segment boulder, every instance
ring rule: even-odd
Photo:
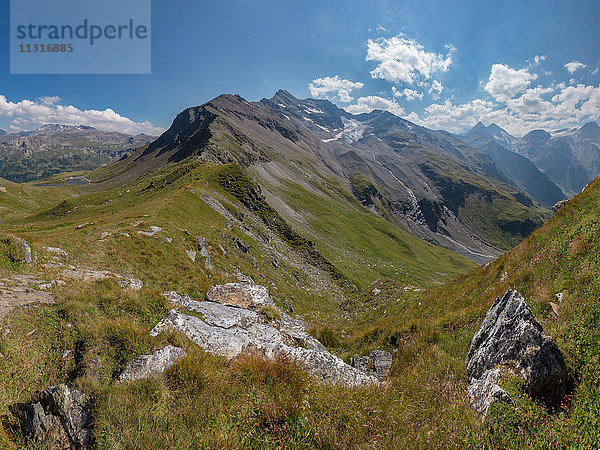
[[[471,384],[480,383],[487,371],[500,367],[507,367],[518,376],[523,378],[525,391],[533,397],[555,407],[564,396],[567,374],[563,356],[553,339],[543,333],[542,326],[532,313],[525,300],[517,291],[510,289],[502,297],[498,297],[488,312],[480,328],[474,336],[466,360],[467,370],[471,378]]]
[[[272,319],[256,310],[257,305],[270,301],[267,290],[262,286],[257,286],[261,303],[255,303],[248,293],[249,298],[243,297],[243,302],[239,301],[240,288],[236,286],[229,291],[219,291],[219,295],[207,295],[207,298],[215,298],[220,301],[194,301],[188,295],[181,296],[174,292],[168,292],[164,295],[168,300],[198,314],[192,315],[183,313],[176,308],[171,309],[167,316],[151,330],[151,335],[155,336],[167,329],[177,330],[206,351],[232,359],[246,351],[256,351],[270,359],[282,355],[303,363],[310,372],[322,381],[350,385],[377,383],[377,379],[346,364],[339,358],[329,353],[321,343],[305,331],[306,324],[302,320],[294,319],[280,311],[272,303],[268,305],[278,313]],[[225,292],[232,292],[237,301],[231,302],[224,296]],[[246,295],[248,291],[240,291]],[[246,309],[242,304],[249,305]]]
[[[77,390],[70,390],[66,385],[62,384],[42,391],[37,402],[13,405],[12,410],[19,420],[24,435],[28,443],[43,443],[57,449],[68,449],[72,448],[79,449],[88,447],[91,439],[91,430],[89,426],[89,416],[88,412],[91,402],[91,398]]]
[[[153,377],[161,374],[185,356],[185,351],[180,348],[169,345],[149,355],[142,355],[129,362],[126,367],[120,375],[118,379],[119,383]]]
[[[272,306],[273,302],[269,295],[268,289],[264,286],[252,284],[234,283],[226,283],[228,284],[215,286],[206,293],[206,300],[223,304],[225,305],[251,309],[255,309],[259,307],[268,305]]]

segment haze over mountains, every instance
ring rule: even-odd
[[[542,130],[533,130],[521,138],[514,137],[493,123],[487,127],[480,123],[462,137],[465,141],[489,154],[506,173],[515,171],[515,179],[520,179],[520,186],[535,197],[537,195],[541,203],[547,204],[558,197],[557,190],[533,172],[527,162],[517,158],[515,153],[531,160],[543,174],[569,197],[579,192],[600,173],[600,126],[595,122],[589,122],[579,128],[549,132]]]

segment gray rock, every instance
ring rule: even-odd
[[[380,350],[375,350],[370,354],[369,359],[373,367],[374,374],[378,379],[382,379],[388,376],[390,372],[392,363],[392,354],[388,352]]]
[[[138,234],[144,235],[145,236],[152,237],[159,232],[162,231],[162,228],[157,226],[151,226],[150,229],[150,231],[138,231]]]
[[[94,223],[88,222],[86,223],[80,224],[75,227],[76,231],[77,230],[84,228],[84,227],[94,225]]]
[[[486,371],[502,366],[507,366],[524,379],[524,388],[528,394],[553,406],[557,405],[564,395],[566,383],[566,368],[562,354],[553,339],[543,333],[542,326],[532,313],[523,297],[517,292],[510,289],[502,297],[498,297],[488,312],[480,328],[473,338],[466,360],[467,370],[473,381],[482,378]]]
[[[191,262],[195,262],[197,253],[195,250],[186,250],[186,253],[188,257],[193,261]]]
[[[122,289],[131,289],[136,291],[141,289],[144,285],[142,281],[138,279],[132,278],[128,279],[121,280],[120,279],[119,284]]]
[[[210,255],[209,254],[206,248],[206,239],[202,237],[197,237],[197,244],[199,255],[205,257],[205,266],[208,270],[213,268]]]
[[[342,360],[327,352],[324,346],[305,331],[305,323],[282,313],[279,319],[270,320],[253,310],[241,307],[239,303],[232,303],[236,306],[210,301],[195,301],[186,296],[181,296],[174,292],[166,292],[165,297],[170,301],[195,312],[202,317],[185,314],[174,308],[150,331],[153,337],[167,329],[173,329],[181,332],[206,351],[232,359],[246,351],[257,351],[269,358],[274,358],[278,355],[283,355],[303,363],[312,374],[322,381],[352,385],[377,383],[377,378],[361,372],[346,364]],[[251,300],[247,304],[251,307],[256,306]],[[260,290],[262,301],[264,301],[264,291]]]
[[[32,254],[30,245],[23,239],[22,238],[18,238],[22,246],[26,264],[31,264],[33,260],[32,259]]]
[[[143,355],[136,358],[129,362],[124,370],[120,375],[118,379],[119,383],[153,377],[161,374],[185,356],[185,351],[180,348],[169,345],[149,355]]]
[[[369,356],[364,356],[354,355],[351,359],[351,365],[362,372],[375,376],[377,379],[381,380],[388,376],[390,372],[393,358],[391,353],[380,350],[373,350]]]
[[[552,209],[555,213],[560,209],[566,204],[568,200],[561,200],[553,205],[552,208]]]
[[[50,444],[52,448],[67,449],[72,448],[79,449],[89,447],[91,436],[89,424],[89,415],[88,411],[92,400],[86,395],[77,390],[70,391],[66,385],[62,384],[58,386],[48,388],[39,394],[39,401],[26,404],[13,405],[12,409],[14,414],[18,417],[23,432],[28,442]]]
[[[44,250],[48,252],[64,258],[68,257],[68,253],[63,250],[57,247],[43,247]]]
[[[469,402],[473,410],[477,412],[484,420],[489,408],[494,402],[503,402],[514,405],[513,401],[506,391],[499,386],[502,376],[501,370],[499,368],[486,371],[479,379],[472,379],[467,392]]]
[[[215,286],[206,293],[206,300],[219,303],[230,306],[235,306],[243,308],[255,308],[268,305],[272,306],[274,304],[269,295],[268,289],[261,285],[237,283],[226,283],[228,284]]]

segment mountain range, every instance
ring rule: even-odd
[[[486,128],[480,123],[462,137],[467,142],[491,155],[506,173],[521,172],[514,177],[521,180],[517,184],[536,198],[536,194],[541,203],[546,205],[559,197],[556,189],[533,171],[529,164],[514,156],[515,153],[529,159],[553,183],[557,186],[569,197],[579,192],[600,173],[600,126],[595,122],[588,122],[580,128],[567,129],[550,132],[543,130],[533,130],[521,138],[514,137],[493,123]]]
[[[299,99],[282,90],[271,98],[252,102],[227,94],[181,112],[163,135],[87,172],[83,183],[59,182],[81,177],[81,172],[57,174],[36,183],[16,183],[0,178],[0,316],[3,330],[0,342],[0,448],[83,448],[91,441],[93,448],[428,448],[432,447],[521,448],[598,448],[600,391],[599,279],[600,183],[598,179],[552,214],[546,207],[562,192],[542,169],[508,147],[522,142],[497,127],[479,125],[465,137],[428,129],[381,111],[352,115],[325,100]],[[520,359],[494,360],[482,393],[472,390],[465,361],[473,342],[486,342],[490,353],[516,347]],[[561,382],[567,394],[554,409],[526,386],[530,374],[552,388]],[[51,125],[18,138],[86,134],[107,142],[113,138],[89,128]],[[547,349],[564,360],[560,380],[547,373]],[[517,306],[505,307],[504,296],[516,289],[523,297]],[[490,327],[508,330],[497,340],[480,339]],[[482,398],[488,413],[483,417],[473,413],[474,398]],[[367,389],[353,383],[385,369]]]
[[[68,171],[91,170],[108,163],[121,156],[128,151],[147,144],[152,141],[154,137],[141,134],[136,136],[115,132],[109,132],[101,131],[89,126],[75,126],[52,124],[47,124],[35,130],[13,134],[0,133],[0,176],[15,182],[27,182],[37,180],[58,173]]]
[[[274,208],[295,226],[302,227],[302,221],[286,199],[299,197],[295,189],[312,191],[326,197],[336,183],[376,214],[426,240],[457,252],[479,262],[487,262],[515,244],[541,224],[545,210],[514,185],[487,154],[472,147],[447,132],[426,129],[387,112],[375,111],[368,114],[353,115],[325,100],[299,99],[280,89],[272,98],[251,103],[236,95],[222,95],[203,105],[187,109],[178,115],[169,129],[147,147],[135,151],[106,170],[91,174],[98,181],[116,184],[189,157],[220,164],[233,162],[245,167],[258,183]]]

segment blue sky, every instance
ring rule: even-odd
[[[486,124],[496,122],[517,136],[535,128],[555,129],[574,126],[600,118],[600,25],[600,1],[386,1],[380,0],[358,1],[152,1],[152,73],[148,75],[9,75],[9,0],[1,0],[0,107],[0,128],[10,131],[35,128],[45,122],[84,123],[103,129],[157,133],[169,126],[174,116],[186,107],[201,104],[222,93],[238,93],[250,101],[271,96],[280,88],[302,98],[310,96],[328,98],[352,113],[384,108],[424,126],[462,132],[480,120]]]

